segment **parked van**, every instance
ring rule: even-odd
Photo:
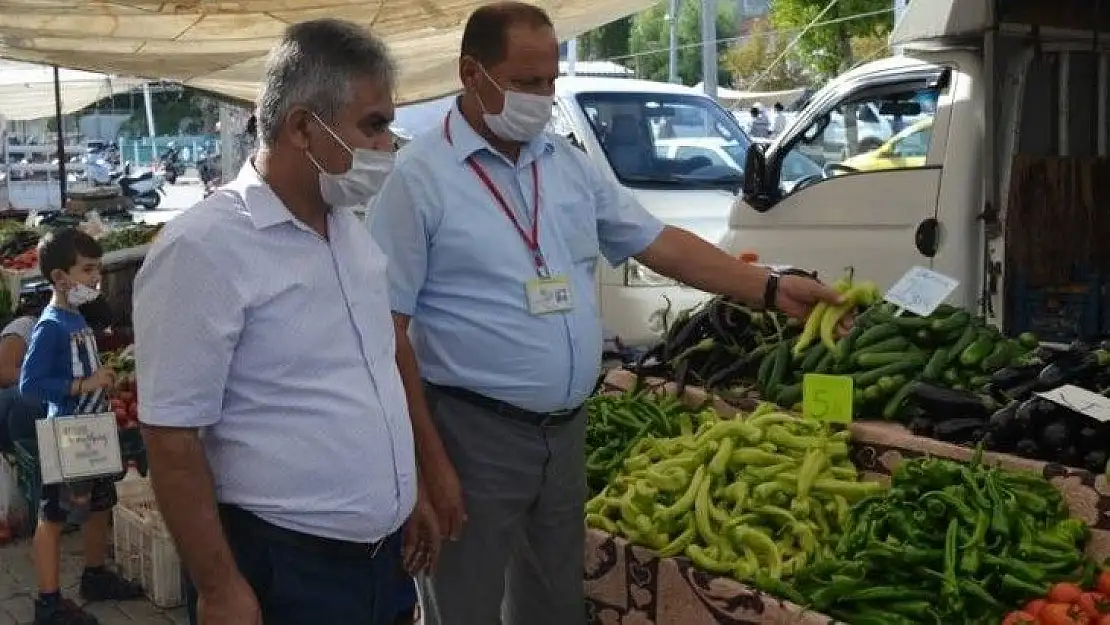
[[[868,63],[839,76],[813,95],[781,135],[768,145],[750,148],[746,155],[744,189],[731,211],[730,229],[721,246],[734,253],[756,251],[765,262],[795,264],[832,279],[852,265],[857,274],[888,286],[914,265],[927,266],[960,280],[953,303],[978,307],[994,321],[1003,323],[1019,303],[1005,298],[1018,274],[1007,253],[1007,212],[1015,157],[1054,158],[1106,157],[1110,136],[1107,123],[1110,86],[1110,6],[1084,0],[1058,0],[1050,4],[1035,0],[931,0],[911,3],[890,40],[906,55]],[[828,135],[837,117],[850,122],[843,133],[847,149],[841,158],[824,164],[824,171],[801,180],[786,181],[784,162],[828,142]],[[863,145],[861,128],[850,123],[864,109],[877,113],[896,135],[881,146]]]
[[[685,86],[620,78],[562,77],[556,81],[556,97],[549,132],[566,137],[615,181],[625,187],[647,210],[669,225],[682,227],[713,243],[721,240],[728,230],[728,215],[744,178],[737,160],[746,154],[751,143],[732,115],[710,98]],[[658,335],[659,325],[653,322],[653,313],[669,307],[672,315],[703,300],[707,294],[675,283],[632,260],[617,268],[599,262],[599,302],[608,338],[619,338],[626,346],[648,343]],[[819,166],[804,155],[792,155],[784,161],[784,178],[797,180],[823,174]]]

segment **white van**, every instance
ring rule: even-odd
[[[669,225],[679,226],[713,242],[721,241],[728,229],[728,215],[743,181],[741,166],[750,142],[732,115],[712,99],[685,86],[620,78],[562,77],[556,81],[556,98],[549,132],[567,137],[612,178],[631,192],[647,210]],[[664,308],[670,299],[671,315],[704,299],[707,294],[672,282],[632,260],[617,268],[599,262],[599,300],[607,338],[618,338],[625,345],[640,345],[651,341],[658,336],[658,326],[652,323],[652,314]],[[821,175],[821,167],[805,156],[795,155],[785,161],[784,178],[797,179]]]
[[[822,277],[835,277],[852,265],[858,274],[888,286],[913,265],[927,266],[961,280],[954,298],[957,304],[976,306],[995,321],[1004,323],[1006,274],[1012,270],[1005,253],[1007,202],[1014,156],[1106,156],[1110,137],[1107,121],[1110,91],[1110,3],[1096,14],[1098,3],[1079,0],[1046,3],[1036,0],[930,0],[911,3],[892,37],[892,44],[903,46],[903,56],[868,63],[839,76],[815,94],[780,136],[763,149],[748,150],[743,194],[734,205],[722,247],[732,252],[757,251],[764,262],[785,263],[818,271]],[[827,143],[832,120],[838,116],[850,121],[862,109],[876,110],[898,135],[880,146],[862,145],[860,127],[844,129],[847,148],[842,158],[825,164],[825,171],[800,181],[785,180],[783,162]]]

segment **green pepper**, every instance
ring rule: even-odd
[[[613,534],[618,533],[618,529],[617,524],[602,514],[586,514],[586,522],[587,526],[602,530],[608,533]]]
[[[835,496],[839,495],[851,502],[858,501],[870,495],[882,492],[885,488],[881,483],[867,481],[853,482],[831,479],[816,479],[813,484],[814,492]]]
[[[724,539],[715,531],[711,522],[710,501],[711,477],[707,475],[699,483],[699,487],[696,494],[693,508],[695,525],[704,543],[708,546],[720,545]]]
[[[1031,583],[1007,573],[1003,575],[1001,580],[1003,587],[1022,593],[1024,598],[1042,597],[1047,594],[1049,587],[1048,583]]]
[[[655,517],[660,520],[668,520],[676,518],[682,514],[690,511],[694,506],[695,500],[704,481],[708,487],[708,479],[706,475],[705,465],[698,467],[686,491],[673,505],[656,509]]]
[[[723,575],[729,573],[733,567],[732,563],[719,560],[719,550],[715,547],[704,548],[696,544],[692,544],[687,547],[685,552],[695,567],[704,571]]]
[[[741,549],[749,549],[765,556],[761,562],[765,567],[767,574],[773,578],[780,578],[782,573],[782,555],[776,543],[766,533],[748,526],[737,526],[729,529],[728,536],[734,546]]]
[[[659,556],[664,558],[676,556],[684,553],[696,537],[698,532],[693,519],[687,516],[686,524],[682,532],[671,542],[659,550]]]
[[[734,444],[734,439],[726,437],[722,440],[716,453],[708,464],[708,471],[710,475],[721,476],[725,473],[731,456]]]
[[[766,452],[756,448],[745,447],[732,451],[730,462],[733,466],[755,465],[756,466],[772,466],[777,464],[792,463],[792,459],[781,454]]]

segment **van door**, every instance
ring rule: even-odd
[[[935,230],[950,107],[935,105],[949,97],[952,78],[943,68],[937,67],[892,77],[886,74],[878,83],[857,82],[847,91],[810,104],[803,120],[767,152],[768,189],[777,189],[764,197],[737,200],[730,218],[730,236],[724,247],[732,253],[755,252],[764,263],[790,265],[818,272],[826,281],[840,275],[850,266],[885,289],[913,265],[930,266],[940,237]],[[790,174],[800,159],[810,160],[815,152],[838,156],[823,163],[824,174],[800,179]],[[860,110],[879,115],[874,121]],[[885,129],[876,142],[875,128]]]

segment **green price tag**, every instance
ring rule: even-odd
[[[802,412],[804,417],[822,421],[848,424],[852,422],[854,391],[852,378],[848,376],[843,376],[812,374],[806,374],[803,379],[803,408]]]

